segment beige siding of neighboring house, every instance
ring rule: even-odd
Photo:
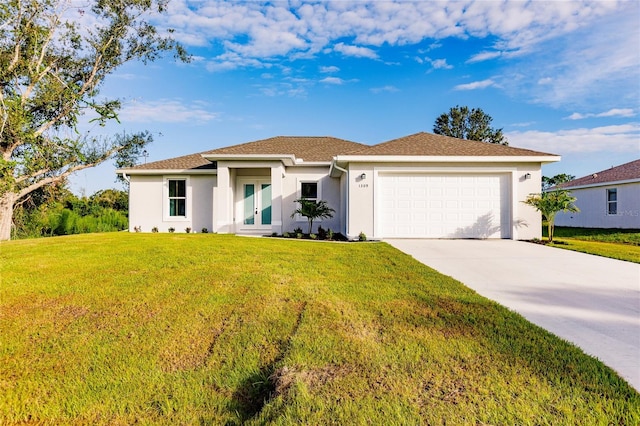
[[[640,229],[640,182],[606,185],[587,188],[569,189],[572,195],[577,198],[575,205],[581,210],[577,213],[560,213],[556,216],[555,225],[560,226],[594,228],[607,228]],[[607,195],[607,189],[617,189],[617,211],[616,215],[608,214]]]

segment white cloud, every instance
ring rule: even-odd
[[[636,42],[630,40],[640,40],[640,27],[637,22],[640,11],[640,2],[623,2],[618,4],[619,10],[598,20],[598,25],[578,28],[562,37],[542,40],[529,55],[510,64],[500,73],[505,77],[501,85],[513,96],[524,96],[537,102],[557,107],[587,108],[595,104],[630,103],[636,104],[639,95],[638,84],[640,77],[640,51]],[[595,4],[596,8],[604,7],[605,3],[610,7],[614,3],[603,2]]]
[[[211,2],[172,0],[168,6],[168,17],[158,17],[160,29],[174,28],[176,38],[188,46],[206,46],[220,53],[207,63],[207,69],[214,71],[248,67],[264,67],[284,59],[308,58],[333,52],[356,58],[382,59],[376,48],[384,45],[392,47],[415,44],[427,40],[434,40],[428,50],[440,48],[440,41],[450,37],[486,41],[479,51],[467,60],[468,64],[497,59],[507,68],[495,84],[515,96],[555,106],[580,103],[587,105],[596,97],[626,97],[637,102],[637,90],[624,94],[624,88],[636,87],[640,72],[640,54],[634,41],[640,38],[638,19],[640,3],[633,1],[622,2],[582,0],[549,2],[537,1],[522,2],[474,1],[465,2],[407,1],[379,1],[375,0],[308,2],[294,0],[287,2],[241,2],[226,0]],[[452,65],[437,59],[431,64],[435,68],[445,69]]]
[[[146,123],[150,122],[179,123],[190,122],[201,123],[213,120],[218,117],[218,113],[213,112],[206,109],[207,104],[199,100],[187,105],[180,100],[161,99],[154,101],[135,101],[124,106],[120,112],[120,119],[124,122],[141,122]]]
[[[340,70],[341,69],[336,66],[321,66],[319,69],[321,73],[334,73],[340,71]]]
[[[622,117],[626,118],[635,116],[636,114],[633,109],[627,108],[614,108],[607,111],[600,113],[591,113],[583,114],[575,112],[569,116],[564,118],[572,120],[577,120],[589,118],[616,117]]]
[[[486,79],[481,81],[477,81],[469,83],[457,85],[454,88],[454,90],[470,90],[483,89],[489,87],[497,87],[496,83],[491,79]]]
[[[514,146],[563,155],[568,153],[615,152],[626,152],[635,153],[640,152],[640,123],[630,123],[624,125],[574,129],[551,132],[540,131],[510,132],[504,133],[512,146]]]
[[[392,92],[397,92],[400,90],[396,87],[391,85],[387,85],[382,87],[371,88],[370,91],[375,94],[377,94],[385,92],[394,93]]]
[[[356,46],[350,45],[346,45],[342,42],[334,45],[334,50],[341,53],[346,56],[361,57],[373,59],[377,59],[378,55],[371,49],[363,47]]]
[[[341,85],[345,83],[346,82],[342,79],[337,77],[327,77],[319,81],[322,83],[337,85]]]
[[[502,56],[502,52],[498,51],[485,51],[477,54],[473,56],[469,59],[468,58],[467,63],[471,63],[480,62],[488,60],[497,58],[501,56]]]
[[[447,63],[446,59],[435,59],[437,60],[432,60],[431,63],[434,69],[451,69],[454,67],[453,66]]]

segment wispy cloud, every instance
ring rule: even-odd
[[[124,122],[136,122],[147,123],[151,122],[172,123],[182,123],[187,122],[204,123],[215,119],[220,115],[205,108],[209,105],[202,101],[198,101],[186,104],[180,100],[162,99],[153,101],[135,101],[124,106],[120,113],[120,119]]]
[[[330,84],[335,85],[341,85],[345,83],[345,82],[342,78],[336,77],[327,77],[321,80],[320,79],[320,83]]]
[[[531,54],[508,65],[501,72],[505,79],[499,83],[513,96],[526,97],[536,102],[557,107],[587,108],[592,105],[603,102],[609,104],[615,103],[624,107],[638,104],[638,81],[640,77],[640,51],[637,44],[631,40],[640,40],[640,28],[637,17],[640,10],[640,4],[636,2],[622,2],[617,6],[621,9],[599,20],[598,25],[586,27],[580,27],[560,38],[543,40]]]
[[[371,88],[370,91],[375,94],[386,92],[390,93],[397,92],[400,90],[396,87],[391,85],[387,85],[382,87]]]
[[[636,114],[633,109],[627,108],[616,108],[600,113],[588,113],[584,114],[575,112],[569,116],[564,118],[572,120],[578,120],[590,118],[617,117],[622,117],[626,118],[635,116]]]
[[[419,57],[415,57],[415,59],[419,64],[427,63],[431,65],[432,69],[452,69],[453,67],[452,65],[448,64],[446,59],[445,58],[439,59],[435,59],[435,60],[428,57],[423,58]]]
[[[334,50],[341,53],[346,56],[359,57],[374,59],[378,59],[378,55],[370,48],[356,46],[352,45],[346,45],[343,43],[339,43],[334,46]]]
[[[493,87],[497,86],[495,82],[491,79],[486,79],[481,81],[477,81],[469,83],[457,85],[454,88],[454,90],[471,90],[484,89],[488,87]]]
[[[505,134],[509,140],[511,145],[546,152],[560,154],[602,152],[625,152],[636,153],[640,151],[640,123],[630,123],[623,125],[573,129],[550,132],[541,131],[507,132]]]
[[[595,97],[625,97],[624,88],[636,84],[640,74],[640,54],[635,43],[630,41],[640,39],[640,31],[637,18],[640,8],[638,2],[615,2],[583,0],[550,2],[495,2],[491,1],[447,2],[446,7],[440,2],[358,0],[354,2],[331,1],[323,2],[241,2],[226,0],[214,2],[194,2],[187,0],[172,0],[168,6],[169,13],[159,28],[175,28],[174,36],[188,46],[214,47],[219,53],[206,61],[207,69],[213,71],[230,70],[238,68],[266,68],[284,60],[288,61],[336,52],[351,58],[381,59],[385,64],[390,61],[378,47],[415,45],[426,40],[433,40],[427,51],[438,48],[442,40],[449,38],[487,40],[487,44],[469,57],[467,64],[499,59],[504,71],[494,81],[496,86],[515,96],[555,106],[581,103],[586,105]],[[444,59],[429,60],[433,69],[449,69],[452,65]],[[631,91],[627,100],[637,102],[637,91]],[[470,90],[478,87],[462,85],[458,90]]]
[[[498,51],[484,51],[474,55],[469,59],[465,62],[470,63],[480,62],[497,58],[501,56],[502,56],[502,52]]]
[[[336,66],[321,66],[318,70],[322,73],[334,73],[340,71],[340,68]]]

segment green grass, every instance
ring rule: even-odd
[[[555,227],[554,238],[568,238],[586,241],[604,242],[640,246],[640,229],[607,229],[587,228],[565,227]],[[543,225],[543,236],[547,237],[547,227]]]
[[[638,424],[640,420],[640,395],[602,363],[469,289],[384,244],[328,243],[197,234],[131,234],[123,233],[17,241],[0,244],[0,424],[35,423],[62,424],[416,424]]]
[[[553,245],[557,247],[631,262],[640,263],[640,230],[614,229],[575,228],[571,227],[556,227],[554,233],[554,242],[560,243]],[[548,237],[546,224],[543,228],[543,237]]]

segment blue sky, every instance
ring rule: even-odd
[[[120,123],[104,127],[84,125],[82,129],[96,135],[149,130],[156,136],[146,161],[153,161],[280,135],[333,136],[371,145],[421,131],[431,132],[436,118],[457,104],[480,108],[493,117],[493,127],[502,128],[511,145],[562,155],[562,161],[542,168],[547,177],[566,172],[578,177],[640,158],[640,1],[540,1],[518,2],[486,1],[445,2],[425,1],[367,1],[279,2],[199,1],[171,0],[168,14],[151,18],[162,31],[170,28],[195,59],[189,64],[179,64],[168,58],[149,64],[131,63],[117,70],[106,82],[100,95],[123,100]],[[117,187],[113,163],[106,163],[96,168],[79,172],[70,180],[73,191],[89,195],[102,188]]]

